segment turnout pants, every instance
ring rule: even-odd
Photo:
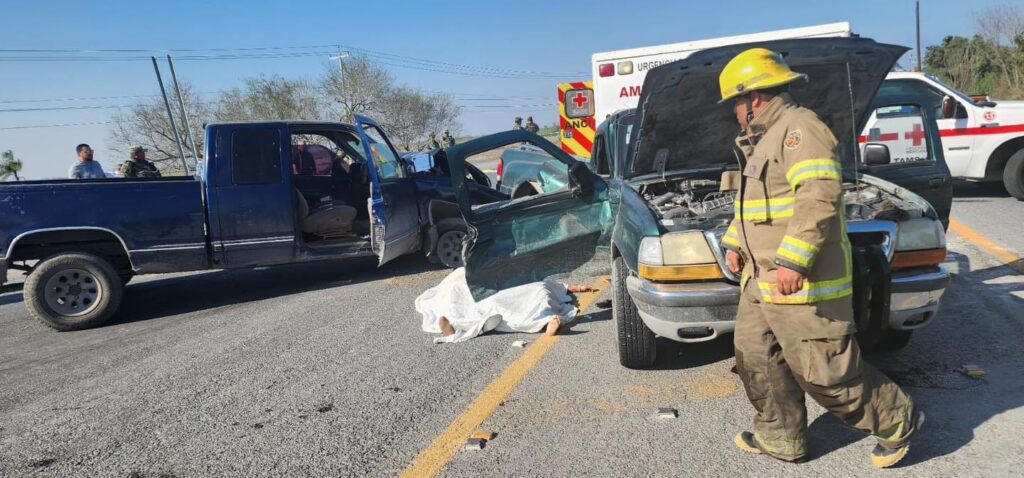
[[[800,457],[806,454],[807,413],[804,400],[805,393],[847,424],[889,442],[900,440],[909,426],[913,405],[909,396],[887,377],[862,360],[858,344],[852,334],[821,337],[821,330],[837,330],[835,321],[823,315],[821,304],[799,305],[781,305],[762,302],[756,280],[749,280],[741,295],[735,334],[736,366],[748,397],[757,413],[754,419],[754,436],[760,447],[771,454],[786,457]]]

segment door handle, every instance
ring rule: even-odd
[[[928,183],[929,187],[933,188],[937,188],[943,186],[946,182],[945,178],[933,178],[928,181]]]

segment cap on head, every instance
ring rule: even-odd
[[[447,135],[449,134],[449,130],[444,130],[444,134]]]
[[[432,132],[431,131],[428,135],[428,137],[433,138],[436,136],[436,133]]]
[[[533,120],[532,116],[528,116],[527,119],[527,121],[532,122]]]
[[[514,120],[516,121],[514,122],[520,122],[522,121],[522,117],[516,116]]]
[[[788,84],[798,79],[807,79],[807,75],[792,71],[780,54],[764,48],[751,48],[737,55],[727,63],[720,75],[719,80],[721,95],[720,103],[757,90],[772,88]]]
[[[131,147],[129,153],[132,155],[139,153],[144,153],[147,151],[144,147],[137,145]]]

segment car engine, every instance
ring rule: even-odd
[[[735,191],[720,192],[718,181],[703,179],[668,179],[644,184],[639,189],[640,194],[660,216],[660,223],[670,229],[685,228],[711,229],[727,226],[734,216]],[[920,206],[903,200],[890,193],[866,183],[852,184],[844,184],[843,198],[848,220],[888,220],[896,222],[924,216],[925,212]]]

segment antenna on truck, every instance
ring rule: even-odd
[[[189,169],[185,157],[184,150],[173,116],[169,100],[168,99],[156,57],[152,56],[151,58],[157,79],[159,84],[171,127],[176,143],[179,152],[179,156],[183,166],[185,175],[189,175]]]

